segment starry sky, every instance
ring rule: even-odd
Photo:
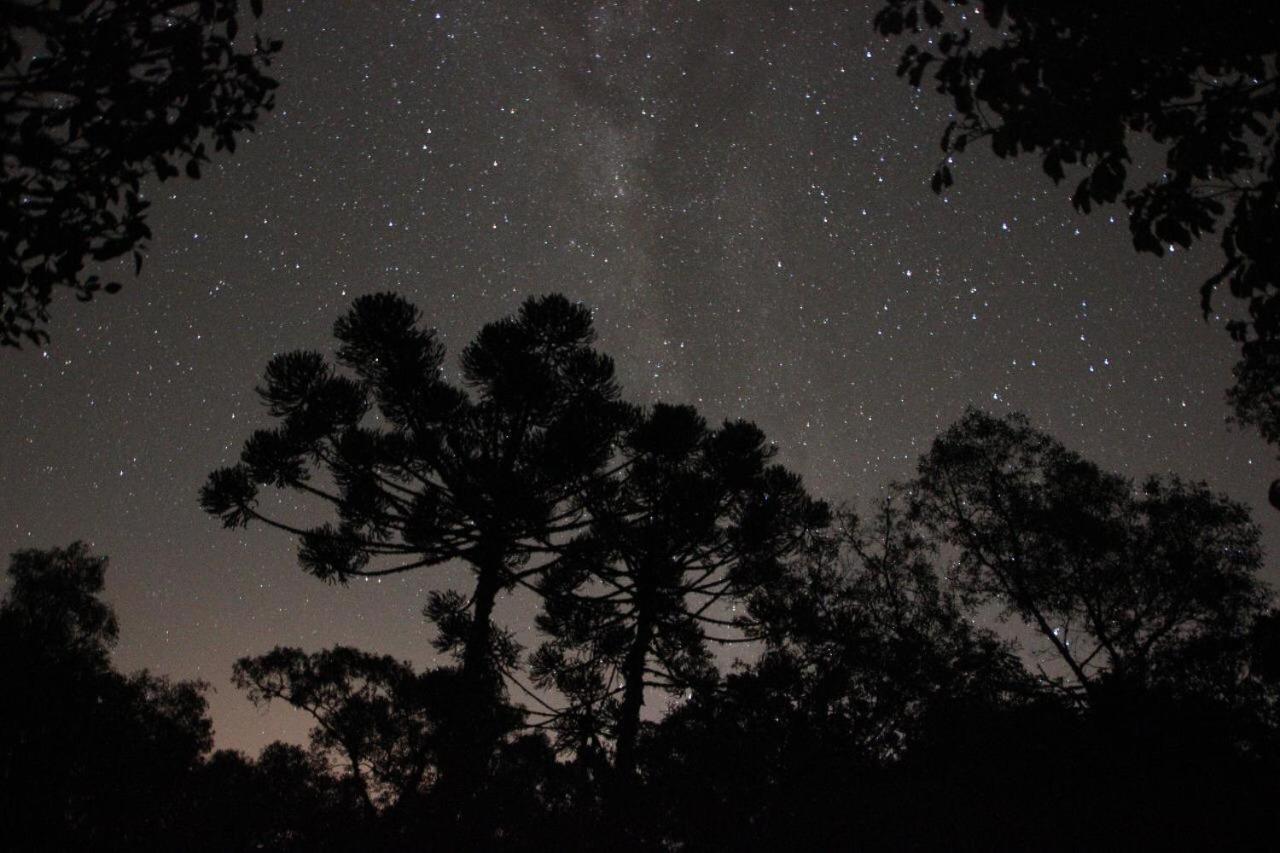
[[[816,493],[834,501],[866,501],[909,471],[934,436],[972,403],[997,413],[1015,410],[1105,467],[1135,477],[1169,469],[1207,481],[1257,508],[1270,554],[1280,545],[1280,519],[1264,498],[1278,467],[1260,438],[1227,425],[1223,394],[1236,353],[1220,322],[1200,318],[1197,289],[1219,255],[1213,243],[1159,260],[1133,252],[1121,209],[1080,216],[1030,159],[1007,161],[973,150],[956,166],[957,186],[943,199],[929,192],[947,102],[894,77],[899,44],[883,42],[870,26],[876,3],[760,2],[268,0],[263,30],[284,40],[277,108],[231,158],[217,158],[201,180],[151,184],[153,240],[144,270],[121,294],[85,304],[56,300],[48,346],[0,353],[0,548],[53,547],[81,538],[112,559],[106,594],[122,621],[118,666],[206,680],[219,745],[252,751],[276,738],[303,739],[307,721],[288,709],[255,710],[228,681],[233,659],[284,644],[314,649],[342,642],[428,665],[436,661],[420,611],[427,589],[466,581],[454,567],[340,589],[302,574],[289,536],[259,527],[229,532],[199,510],[195,496],[209,470],[233,462],[248,431],[267,422],[253,389],[268,358],[293,348],[331,349],[331,323],[357,295],[392,288],[415,301],[455,354],[483,324],[512,312],[527,295],[557,290],[594,307],[601,348],[613,355],[629,398],[694,403],[711,419],[754,419]],[[531,640],[532,605],[517,597],[501,603],[498,616]]]

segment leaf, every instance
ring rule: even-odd
[[[1059,183],[1063,179],[1065,175],[1061,162],[1061,158],[1059,154],[1056,150],[1050,150],[1045,156],[1043,162],[1043,168],[1047,175],[1051,177],[1055,184]]]
[[[1071,200],[1072,205],[1078,210],[1086,214],[1090,212],[1092,207],[1089,192],[1089,179],[1085,178],[1079,184]]]

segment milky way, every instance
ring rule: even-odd
[[[329,349],[332,320],[359,294],[394,288],[415,301],[455,353],[482,324],[511,312],[527,294],[558,290],[594,308],[601,338],[633,399],[695,402],[709,417],[756,420],[816,493],[836,501],[865,500],[908,471],[933,436],[972,403],[996,412],[1021,410],[1069,446],[1129,477],[1168,469],[1206,480],[1257,507],[1273,552],[1280,527],[1264,496],[1277,467],[1261,440],[1226,425],[1222,395],[1236,354],[1220,323],[1200,319],[1196,287],[1215,263],[1215,244],[1160,260],[1134,254],[1121,209],[1080,216],[1030,160],[1001,161],[975,150],[956,165],[958,185],[943,199],[928,190],[946,117],[944,98],[915,93],[894,74],[898,47],[873,36],[870,6],[829,3],[291,2],[272,0],[262,27],[285,42],[277,109],[232,158],[218,159],[202,180],[150,185],[155,236],[144,271],[114,298],[55,301],[48,347],[0,353],[0,544],[5,551],[85,540],[112,558],[107,591],[123,623],[118,664],[207,681],[220,745],[252,749],[279,737],[300,739],[306,722],[288,710],[255,711],[227,681],[233,659],[283,644],[315,648],[343,642],[429,664],[435,660],[420,613],[426,589],[466,578],[456,568],[335,589],[301,573],[288,536],[260,528],[229,532],[199,511],[194,495],[210,469],[233,462],[245,435],[266,420],[252,389],[271,354],[294,348]],[[529,639],[530,603],[511,599],[499,614]]]

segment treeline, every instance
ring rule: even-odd
[[[595,348],[590,312],[558,295],[527,300],[515,316],[487,325],[463,351],[456,381],[437,338],[405,300],[388,294],[360,298],[335,326],[336,358],[300,351],[272,359],[259,390],[274,424],[248,436],[238,465],[213,472],[199,498],[227,527],[261,523],[297,536],[300,566],[329,583],[464,562],[473,577],[469,589],[433,591],[423,610],[455,664],[423,672],[404,662],[353,648],[277,649],[235,662],[232,677],[254,703],[287,702],[315,719],[308,747],[273,743],[255,758],[213,747],[201,685],[116,673],[108,659],[117,624],[100,598],[105,561],[81,547],[15,553],[0,617],[5,689],[0,695],[0,834],[27,849],[337,850],[804,849],[1247,847],[1276,837],[1280,772],[1280,611],[1261,580],[1259,531],[1243,504],[1172,475],[1139,483],[1105,472],[1018,417],[969,412],[936,439],[914,475],[860,515],[813,498],[751,423],[710,424],[691,407],[625,402],[609,358]],[[537,609],[538,646],[526,649],[493,616],[495,601],[509,592]],[[258,500],[263,488],[286,490],[332,508],[330,519],[273,517]]]

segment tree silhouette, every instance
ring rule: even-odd
[[[1256,576],[1261,564],[1259,533],[1246,508],[1200,485],[1175,478],[1149,478],[1140,489],[1124,478],[1109,474],[1035,429],[1020,415],[997,418],[973,409],[936,439],[910,486],[918,498],[917,511],[945,543],[960,550],[954,581],[972,603],[993,605],[1033,626],[1067,670],[1064,687],[1097,699],[1103,677],[1142,689],[1158,682],[1188,682],[1186,652],[1238,647],[1268,597]]]
[[[540,849],[538,824],[548,824],[563,835],[570,810],[570,787],[557,769],[554,751],[541,735],[524,735],[499,742],[489,776],[469,780],[486,788],[478,797],[485,811],[469,815],[476,823],[462,826],[454,812],[458,807],[456,778],[447,785],[440,772],[450,744],[477,711],[457,669],[444,668],[418,673],[407,663],[341,646],[311,654],[292,648],[276,648],[266,655],[237,660],[233,678],[256,705],[281,700],[311,716],[316,723],[310,733],[310,759],[322,762],[318,770],[310,770],[295,758],[282,768],[296,777],[285,785],[315,787],[314,779],[335,781],[340,787],[339,805],[349,799],[359,810],[347,816],[346,836],[359,840],[359,849],[404,849],[417,845],[469,849]],[[494,740],[514,729],[522,716],[496,692],[489,697],[495,707],[489,716],[504,721]],[[317,812],[342,814],[313,796],[307,807]],[[533,837],[525,842],[512,837],[527,833]]]
[[[751,673],[768,674],[810,723],[844,731],[841,737],[852,742],[868,760],[883,761],[900,755],[908,748],[922,717],[934,706],[974,700],[991,706],[1032,689],[1010,646],[989,630],[973,625],[971,604],[945,577],[938,563],[938,545],[919,521],[908,497],[899,493],[883,500],[868,520],[845,513],[832,548],[819,551],[799,563],[781,582],[758,592],[751,601],[752,616],[761,626],[767,649]]]
[[[504,583],[541,592],[543,645],[527,662],[537,684],[568,697],[558,712],[550,695],[528,694],[546,713],[511,706],[499,673],[517,680],[515,649],[488,639],[483,679],[459,666],[421,672],[392,658],[340,646],[314,653],[283,647],[236,662],[233,678],[255,704],[284,702],[313,717],[309,748],[273,743],[255,759],[224,750],[207,758],[212,732],[200,686],[114,671],[109,656],[119,628],[101,597],[106,562],[82,546],[14,554],[0,621],[0,835],[17,850],[396,851],[410,849],[504,850],[675,849],[1026,849],[1247,847],[1280,831],[1280,611],[1260,580],[1258,531],[1244,506],[1173,476],[1136,484],[1103,471],[1014,415],[998,418],[972,410],[936,439],[911,481],[893,486],[867,517],[831,513],[778,464],[758,428],[740,421],[712,428],[690,407],[659,405],[636,412],[609,393],[589,404],[613,411],[602,445],[569,442],[553,475],[521,481],[531,490],[500,509],[538,505],[552,526],[517,542],[528,561],[508,560]],[[370,471],[408,488],[396,468],[334,464],[372,434],[395,448],[424,446],[425,419],[400,432],[358,403],[363,394],[400,387],[385,400],[448,400],[435,459],[484,460],[454,417],[484,407],[439,375],[440,351],[408,305],[393,299],[372,316],[394,309],[409,320],[345,337],[387,343],[362,363],[386,372],[375,387],[285,355],[263,389],[285,423],[250,440],[243,462],[216,486],[249,481],[220,512],[254,520],[254,478],[282,477],[299,491],[352,496],[331,536],[303,540],[304,564],[328,577],[412,566],[423,555],[373,551],[353,559],[353,542],[421,543],[402,534],[373,538],[377,507],[352,472]],[[751,641],[759,653],[722,676],[708,651],[713,642]],[[516,352],[535,366],[517,388],[546,375],[525,347],[472,347],[468,370],[477,376],[488,363],[479,353]],[[486,328],[505,342],[566,324],[516,320]],[[1029,625],[1042,650],[996,633],[996,617]],[[643,725],[647,689],[686,692]],[[533,503],[531,482],[558,484],[554,505]],[[377,406],[419,418],[440,408]],[[602,370],[609,365],[589,349],[570,348]],[[332,438],[337,421],[365,436]]]
[[[64,659],[67,664],[101,671],[108,667],[110,650],[118,640],[119,627],[113,610],[98,598],[104,588],[107,558],[93,556],[83,542],[77,542],[64,549],[56,548],[45,551],[30,549],[13,553],[8,571],[11,585],[0,613],[6,630],[11,637],[23,637],[46,656]]]
[[[1280,428],[1273,412],[1254,403],[1255,394],[1272,395],[1280,377],[1280,125],[1280,48],[1272,35],[1280,26],[1280,8],[1267,0],[1249,0],[1226,8],[1207,0],[1170,5],[1154,2],[1035,2],[1000,0],[969,9],[968,1],[886,0],[874,21],[883,36],[912,36],[897,70],[919,88],[930,73],[938,92],[949,100],[955,115],[942,137],[944,158],[932,181],[936,193],[951,185],[954,157],[985,138],[998,158],[1033,153],[1056,184],[1075,166],[1084,171],[1071,200],[1079,211],[1119,200],[1126,206],[1135,248],[1158,255],[1173,245],[1187,247],[1220,227],[1224,264],[1200,289],[1206,316],[1214,290],[1225,282],[1234,296],[1247,300],[1250,322],[1236,321],[1228,326],[1244,352],[1232,398],[1240,419],[1258,426],[1271,442]],[[1143,178],[1130,174],[1131,150],[1149,141],[1164,150],[1164,169]]]
[[[357,793],[371,835],[390,845],[427,825],[435,834],[460,832],[449,812],[458,807],[456,778],[451,789],[438,786],[443,762],[448,760],[451,741],[470,735],[478,709],[458,670],[443,668],[419,674],[407,663],[341,646],[309,655],[297,649],[277,648],[265,655],[237,660],[233,679],[257,705],[279,699],[307,713],[317,722],[310,733],[311,753],[324,757],[333,774]],[[494,731],[486,733],[492,744],[519,724],[521,713],[505,705],[496,690],[489,698],[492,708],[481,716],[494,722]],[[474,816],[485,823],[458,837],[479,844],[499,820],[490,797],[485,796],[486,813]],[[491,786],[493,779],[468,773],[470,783]],[[431,818],[431,812],[444,813],[444,820]]]
[[[192,785],[193,819],[187,828],[186,849],[207,850],[211,853],[249,853],[256,850],[277,853],[331,853],[374,849],[358,793],[352,790],[351,780],[336,778],[323,757],[294,744],[275,742],[263,748],[255,760],[229,749],[215,752],[197,772]]]
[[[835,537],[792,564],[782,580],[756,591],[749,607],[766,645],[761,657],[728,677],[720,690],[696,696],[657,724],[644,751],[655,812],[671,814],[667,844],[704,849],[826,849],[848,844],[853,837],[876,850],[880,816],[902,808],[876,791],[887,784],[883,774],[928,737],[933,718],[965,703],[994,709],[1033,688],[1011,648],[988,631],[972,626],[968,609],[943,583],[934,548],[898,497],[884,502],[866,522],[845,513]]]
[[[463,389],[447,382],[442,371],[444,351],[432,331],[419,328],[419,311],[398,296],[383,294],[358,298],[349,313],[335,324],[339,363],[354,375],[340,373],[316,352],[293,352],[271,360],[260,393],[280,427],[257,430],[246,442],[239,465],[213,472],[201,493],[201,504],[230,527],[259,521],[299,536],[299,561],[308,572],[328,581],[395,574],[456,560],[466,561],[476,578],[472,594],[432,591],[425,612],[437,627],[436,648],[461,656],[462,690],[470,693],[474,710],[442,759],[463,788],[475,790],[489,760],[497,720],[487,717],[503,670],[515,666],[519,650],[510,634],[493,626],[492,609],[500,591],[531,583],[564,541],[587,524],[581,496],[585,484],[604,475],[618,431],[631,418],[631,409],[619,402],[612,361],[592,348],[594,334],[589,310],[558,295],[527,299],[516,316],[486,325],[462,353]],[[339,521],[308,528],[272,518],[257,509],[260,484],[297,491],[334,506]]]
[[[242,658],[234,665],[233,680],[257,706],[279,699],[303,711],[315,720],[309,736],[313,753],[323,756],[338,775],[351,780],[370,819],[386,809],[402,810],[424,790],[435,771],[442,722],[448,728],[448,702],[456,702],[456,690],[447,671],[418,675],[408,663],[339,646],[309,655],[299,649],[279,647],[262,656]]]
[[[0,605],[0,748],[0,835],[16,850],[81,849],[162,849],[176,846],[188,814],[184,797],[190,775],[211,745],[212,729],[199,683],[176,683],[142,672],[127,677],[113,670],[108,656],[118,634],[113,610],[99,600],[107,562],[78,543],[64,549],[18,551],[12,557],[9,569],[11,587]]]
[[[263,110],[271,109],[275,82],[264,73],[280,42],[263,43],[256,35],[251,50],[236,47],[241,0],[64,0],[0,0],[0,124],[6,161],[0,183],[0,346],[46,340],[47,309],[55,288],[68,288],[84,301],[100,290],[115,292],[121,285],[84,272],[86,263],[109,261],[130,254],[139,270],[150,233],[141,183],[146,177],[199,176],[201,164],[209,161],[206,139],[212,139],[214,150],[234,151],[238,134],[252,130]],[[263,0],[249,0],[255,18],[261,14]]]
[[[739,420],[713,430],[691,407],[658,404],[637,423],[622,443],[623,464],[612,480],[597,485],[586,499],[593,521],[589,535],[540,583],[547,605],[537,624],[552,638],[537,654],[532,664],[537,682],[564,691],[577,706],[568,716],[578,742],[584,742],[582,708],[591,709],[594,721],[610,723],[616,746],[615,772],[624,785],[634,774],[641,713],[646,687],[656,687],[672,692],[704,689],[717,678],[706,643],[738,624],[723,607],[781,576],[783,561],[800,550],[828,521],[827,507],[806,495],[798,477],[770,461],[776,452],[756,426]]]

